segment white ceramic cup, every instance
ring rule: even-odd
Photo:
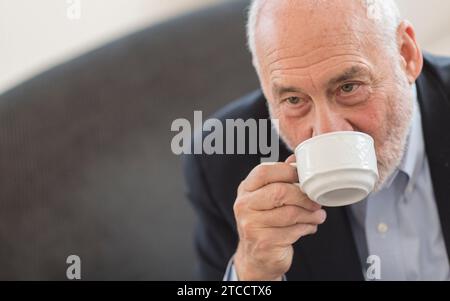
[[[300,187],[305,194],[312,200],[326,207],[335,207],[351,205],[360,201],[367,197],[373,190],[378,178],[377,161],[373,138],[366,134],[358,132],[335,132],[314,137],[300,144],[295,150],[296,160],[296,166],[298,171]]]

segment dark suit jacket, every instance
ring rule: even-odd
[[[222,280],[227,264],[237,247],[238,238],[233,210],[238,185],[259,162],[262,155],[253,155],[192,155],[184,157],[184,169],[188,190],[188,196],[198,215],[195,242],[199,261],[198,270],[200,278],[206,280]],[[427,156],[429,161],[435,196],[439,211],[444,238],[448,250],[450,250],[450,58],[427,56],[423,72],[417,81],[418,95],[421,109]],[[287,275],[289,280],[364,280],[361,265],[345,208],[327,208],[328,217],[325,224],[320,226],[317,234],[302,238],[294,245],[294,261]],[[269,116],[264,97],[260,91],[256,91],[221,110],[214,116],[223,122],[227,119],[267,119]],[[291,153],[280,143],[280,160],[285,160]]]

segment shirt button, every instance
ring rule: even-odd
[[[380,234],[384,234],[387,233],[388,229],[388,225],[384,223],[380,223],[380,225],[379,223],[377,229]]]

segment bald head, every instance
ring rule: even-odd
[[[388,50],[396,50],[396,31],[400,23],[400,16],[398,8],[394,0],[279,0],[275,1],[265,0],[253,0],[250,7],[247,27],[248,41],[249,48],[254,58],[253,62],[258,68],[257,57],[258,44],[265,43],[264,48],[269,44],[278,41],[270,41],[265,38],[276,36],[278,40],[295,39],[297,34],[303,36],[302,43],[307,44],[308,40],[320,39],[325,34],[337,34],[342,31],[351,34],[358,34],[362,37],[368,36],[379,39]]]

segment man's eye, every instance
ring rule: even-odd
[[[301,101],[302,100],[298,97],[290,97],[286,99],[287,102],[292,105],[298,105]]]
[[[342,86],[341,85],[340,92],[341,92],[345,94],[349,94],[355,92],[359,87],[359,85],[358,84],[350,83],[351,84],[346,84]]]

